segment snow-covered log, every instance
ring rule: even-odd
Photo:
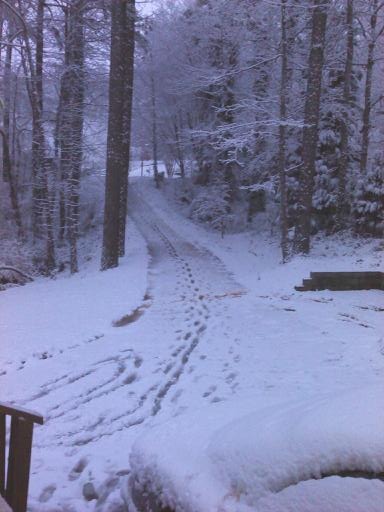
[[[32,282],[33,278],[21,271],[13,267],[9,266],[2,266],[0,269],[0,290],[8,285],[23,285],[28,282]]]

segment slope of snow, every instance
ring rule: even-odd
[[[335,397],[330,395],[308,401],[271,403],[255,400],[229,402],[198,411],[164,424],[144,436],[135,444],[131,457],[131,464],[136,482],[136,490],[142,488],[160,497],[162,503],[175,510],[194,511],[219,510],[223,511],[282,510],[289,504],[289,510],[315,512],[326,510],[371,511],[381,510],[384,496],[384,483],[377,481],[370,485],[360,478],[331,478],[305,485],[295,485],[302,481],[345,472],[383,473],[384,467],[384,434],[381,428],[384,418],[383,385],[358,388]],[[361,494],[356,505],[355,496],[363,490],[373,493],[368,501]]]
[[[280,265],[278,245],[263,239],[265,235],[228,235],[224,238],[204,230],[181,217],[148,182],[140,185],[141,194],[150,200],[152,208],[194,244],[209,248],[223,261],[246,290],[246,296],[236,298],[237,306],[230,317],[230,329],[238,354],[232,361],[228,375],[236,400],[221,396],[214,385],[214,401],[228,400],[222,407],[213,405],[197,414],[187,413],[179,423],[173,421],[156,428],[136,444],[131,458],[135,479],[160,494],[166,503],[181,510],[228,510],[240,510],[239,503],[253,507],[264,492],[275,491],[304,479],[347,469],[383,470],[384,458],[380,408],[383,340],[382,329],[383,295],[380,291],[295,293],[294,288],[312,270],[382,269],[382,244],[379,240],[366,241],[332,238],[316,241],[311,257],[296,258],[286,265]],[[384,490],[381,483],[339,479],[334,477],[320,482],[320,492],[314,484],[303,484],[283,492],[279,498],[262,499],[259,510],[283,510],[287,503],[296,503],[296,511],[322,510],[334,506],[338,510],[380,510]],[[371,489],[375,499],[352,499],[362,489]],[[250,396],[246,407],[241,405],[239,397]],[[221,356],[220,346],[216,343],[216,358]],[[288,402],[298,399],[303,402],[294,406]],[[227,426],[234,418],[239,418],[235,426]],[[241,417],[254,410],[253,416]],[[328,493],[327,484],[334,490]]]
[[[145,294],[148,288],[147,271],[149,258],[144,239],[131,222],[127,234],[127,254],[117,269],[99,272],[99,255],[95,255],[94,261],[73,277],[59,277],[55,279],[39,279],[25,287],[8,289],[0,294],[0,380],[1,400],[34,409],[44,415],[45,423],[43,427],[36,427],[31,480],[31,502],[40,512],[46,505],[49,511],[54,506],[65,507],[67,502],[80,511],[86,506],[82,493],[83,484],[98,478],[104,483],[100,495],[108,495],[111,490],[110,461],[108,454],[119,438],[119,426],[115,425],[116,433],[112,443],[107,436],[98,450],[86,449],[81,452],[98,424],[103,424],[103,418],[119,416],[114,408],[127,397],[122,393],[125,383],[134,378],[134,372],[139,360],[126,338],[124,329],[114,327],[113,323],[145,303]],[[111,393],[117,396],[116,404],[110,401]],[[120,469],[114,463],[113,473]],[[93,461],[89,465],[89,453]],[[113,431],[109,422],[108,430]]]
[[[227,234],[224,238],[218,233],[213,231],[209,232],[203,227],[190,221],[187,217],[189,212],[189,206],[178,200],[180,193],[180,180],[171,180],[165,183],[161,191],[155,190],[151,179],[139,180],[137,185],[143,197],[149,199],[152,208],[181,234],[195,244],[205,246],[225,262],[227,268],[247,287],[263,291],[278,293],[292,293],[294,286],[301,284],[303,278],[309,277],[309,271],[328,271],[363,270],[384,271],[384,241],[379,239],[369,239],[346,235],[337,235],[325,237],[321,234],[313,238],[310,256],[297,256],[286,264],[281,264],[281,253],[278,243],[279,236],[277,225],[272,235],[270,228],[266,228],[264,220],[261,220],[259,228],[256,217],[255,228],[240,234]],[[261,219],[264,219],[264,214],[260,214]]]
[[[274,437],[283,451],[289,449],[279,428],[269,438],[263,418],[272,418],[281,410],[281,420],[297,445],[294,423],[288,421],[290,404],[304,404],[297,417],[310,425],[316,423],[316,409],[328,411],[327,397],[345,397],[345,410],[351,412],[355,388],[361,388],[359,406],[374,393],[381,384],[384,372],[384,344],[382,332],[383,295],[380,291],[295,293],[294,288],[311,270],[381,268],[380,242],[333,238],[316,241],[312,255],[281,266],[278,244],[263,232],[228,235],[224,239],[190,222],[146,178],[131,181],[128,253],[120,268],[102,273],[92,265],[75,277],[37,281],[25,287],[10,289],[0,294],[0,377],[1,401],[9,400],[43,413],[47,422],[35,430],[31,485],[31,510],[46,512],[94,510],[100,512],[125,509],[119,491],[126,492],[126,478],[131,472],[129,457],[133,443],[144,434],[133,453],[134,472],[150,471],[157,478],[169,478],[169,461],[180,469],[177,492],[190,491],[184,480],[189,464],[205,493],[202,499],[215,502],[232,480],[238,485],[236,506],[247,506],[247,493],[240,492],[257,455],[253,431],[259,429],[272,452]],[[268,512],[276,505],[297,500],[318,482],[307,482],[274,494],[256,497]],[[158,433],[175,431],[175,449],[163,458]],[[349,489],[379,495],[381,491],[376,482],[343,482]],[[83,485],[92,483],[99,498],[88,502],[83,497]],[[249,459],[241,458],[247,447],[246,423],[251,423]],[[337,495],[338,477],[329,478],[329,496]],[[240,437],[239,454],[224,449]],[[376,437],[367,435],[366,450],[374,444]],[[161,464],[161,472],[151,466],[150,457]],[[332,422],[324,426],[324,436],[333,429]],[[229,456],[238,462],[232,465],[226,460]],[[228,466],[228,473],[220,473],[223,465]],[[213,484],[203,487],[205,477]],[[311,438],[302,447],[311,447]],[[244,476],[237,471],[244,465]],[[176,437],[183,428],[186,435]],[[286,462],[290,452],[284,451]]]
[[[302,482],[296,486],[290,487],[279,493],[260,499],[257,510],[259,512],[296,512],[300,511],[327,512],[375,512],[381,512],[384,494],[384,487],[382,482],[375,480],[358,479],[334,477],[330,477],[319,481],[308,481]]]
[[[16,360],[22,365],[25,360],[32,356],[37,358],[47,358],[60,351],[70,349],[74,344],[91,342],[103,336],[106,330],[110,329],[113,321],[128,313],[141,303],[147,287],[147,279],[146,275],[148,259],[144,242],[134,226],[130,224],[127,243],[128,251],[119,268],[103,272],[99,271],[99,258],[74,277],[61,277],[51,280],[40,278],[24,288],[12,288],[0,294],[0,331],[4,340],[0,356],[0,363],[3,369]]]

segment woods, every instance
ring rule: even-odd
[[[252,211],[252,202],[257,194],[263,194],[270,224],[279,223],[283,258],[310,251],[312,237],[318,233],[325,235],[346,231],[370,236],[383,234],[383,170],[382,166],[383,104],[382,86],[383,72],[379,49],[383,47],[384,6],[382,2],[343,1],[311,2],[282,1],[277,3],[237,1],[229,2],[211,1],[188,2],[185,9],[169,6],[158,12],[148,35],[156,68],[154,75],[157,94],[158,153],[161,159],[170,160],[179,167],[180,154],[194,185],[189,197],[192,217],[204,219],[214,227],[218,215],[223,215],[228,230],[244,229],[245,224],[238,216],[239,205]],[[148,133],[150,125],[150,112],[146,104],[151,88],[148,78],[152,63],[139,49],[137,66],[138,104],[143,111]],[[147,145],[152,145],[148,134]]]
[[[273,231],[278,224],[283,262],[296,254],[309,253],[313,235],[345,232],[362,236],[383,235],[383,73],[384,4],[379,0],[280,1],[272,3],[261,1],[188,0],[154,5],[153,14],[137,11],[134,0],[102,1],[74,0],[0,0],[1,154],[1,235],[4,241],[1,258],[8,264],[20,264],[25,270],[48,274],[66,269],[75,274],[80,266],[79,244],[93,229],[102,230],[101,269],[114,268],[125,251],[128,173],[141,160],[148,160],[158,188],[162,185],[162,165],[169,177],[181,177],[180,191],[190,208],[190,217],[222,232],[258,229],[253,221],[264,216]]]
[[[384,341],[383,337],[384,241],[384,0],[0,0],[0,400],[9,403],[0,414],[0,508],[8,503],[15,512],[211,512],[382,512],[384,500]],[[38,412],[45,420],[32,439],[21,413],[12,424],[5,418],[14,407]],[[23,493],[13,475],[23,469]]]

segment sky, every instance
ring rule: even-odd
[[[139,0],[136,2],[138,8],[141,13],[148,15],[152,13],[158,3],[158,0]]]

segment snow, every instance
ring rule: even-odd
[[[36,427],[32,466],[30,508],[41,511],[124,510],[121,494],[128,494],[127,476],[158,484],[169,501],[187,504],[191,510],[265,511],[326,512],[337,502],[339,512],[374,512],[383,502],[382,481],[333,477],[297,483],[301,479],[341,469],[339,464],[383,471],[382,398],[384,340],[382,333],[383,296],[381,291],[300,293],[293,290],[312,270],[382,270],[382,241],[334,237],[315,240],[312,254],[281,265],[277,241],[262,229],[224,236],[207,230],[186,218],[187,208],[177,203],[172,188],[156,191],[151,180],[136,178],[130,183],[130,216],[127,243],[128,253],[119,268],[102,273],[98,272],[98,254],[78,276],[42,279],[23,287],[0,292],[1,329],[0,380],[1,398],[41,412],[46,420],[44,427]],[[82,487],[92,481],[100,498],[86,503]]]
[[[79,274],[73,277],[58,278],[50,280],[41,278],[21,289],[13,288],[0,295],[1,310],[0,329],[7,341],[0,355],[0,363],[3,368],[12,359],[20,362],[32,356],[39,357],[49,357],[55,352],[70,348],[76,343],[89,343],[100,336],[104,336],[105,330],[111,328],[111,323],[133,309],[142,299],[145,293],[147,284],[147,259],[144,242],[132,224],[128,236],[131,250],[118,269],[104,272],[99,272],[99,261],[95,261]],[[130,267],[133,263],[135,272]]]
[[[290,510],[323,511],[325,506],[330,510],[357,510],[354,496],[363,489],[374,492],[376,499],[359,501],[365,511],[378,510],[384,496],[384,485],[381,481],[367,486],[363,479],[330,477],[320,481],[320,492],[315,483],[295,485],[303,481],[350,471],[381,473],[384,468],[384,435],[381,426],[384,419],[383,385],[355,389],[335,397],[331,395],[309,401],[277,402],[267,404],[262,400],[251,400],[217,405],[164,424],[141,438],[134,446],[131,463],[137,487],[156,493],[160,488],[162,503],[176,510],[192,511],[215,510],[227,511],[282,510],[290,503]]]
[[[279,493],[261,499],[258,505],[258,509],[264,512],[296,512],[299,510],[307,511],[336,512],[379,512],[382,510],[383,494],[383,486],[382,482],[359,479],[333,477],[318,481],[310,481],[302,482],[296,486],[290,487]]]

